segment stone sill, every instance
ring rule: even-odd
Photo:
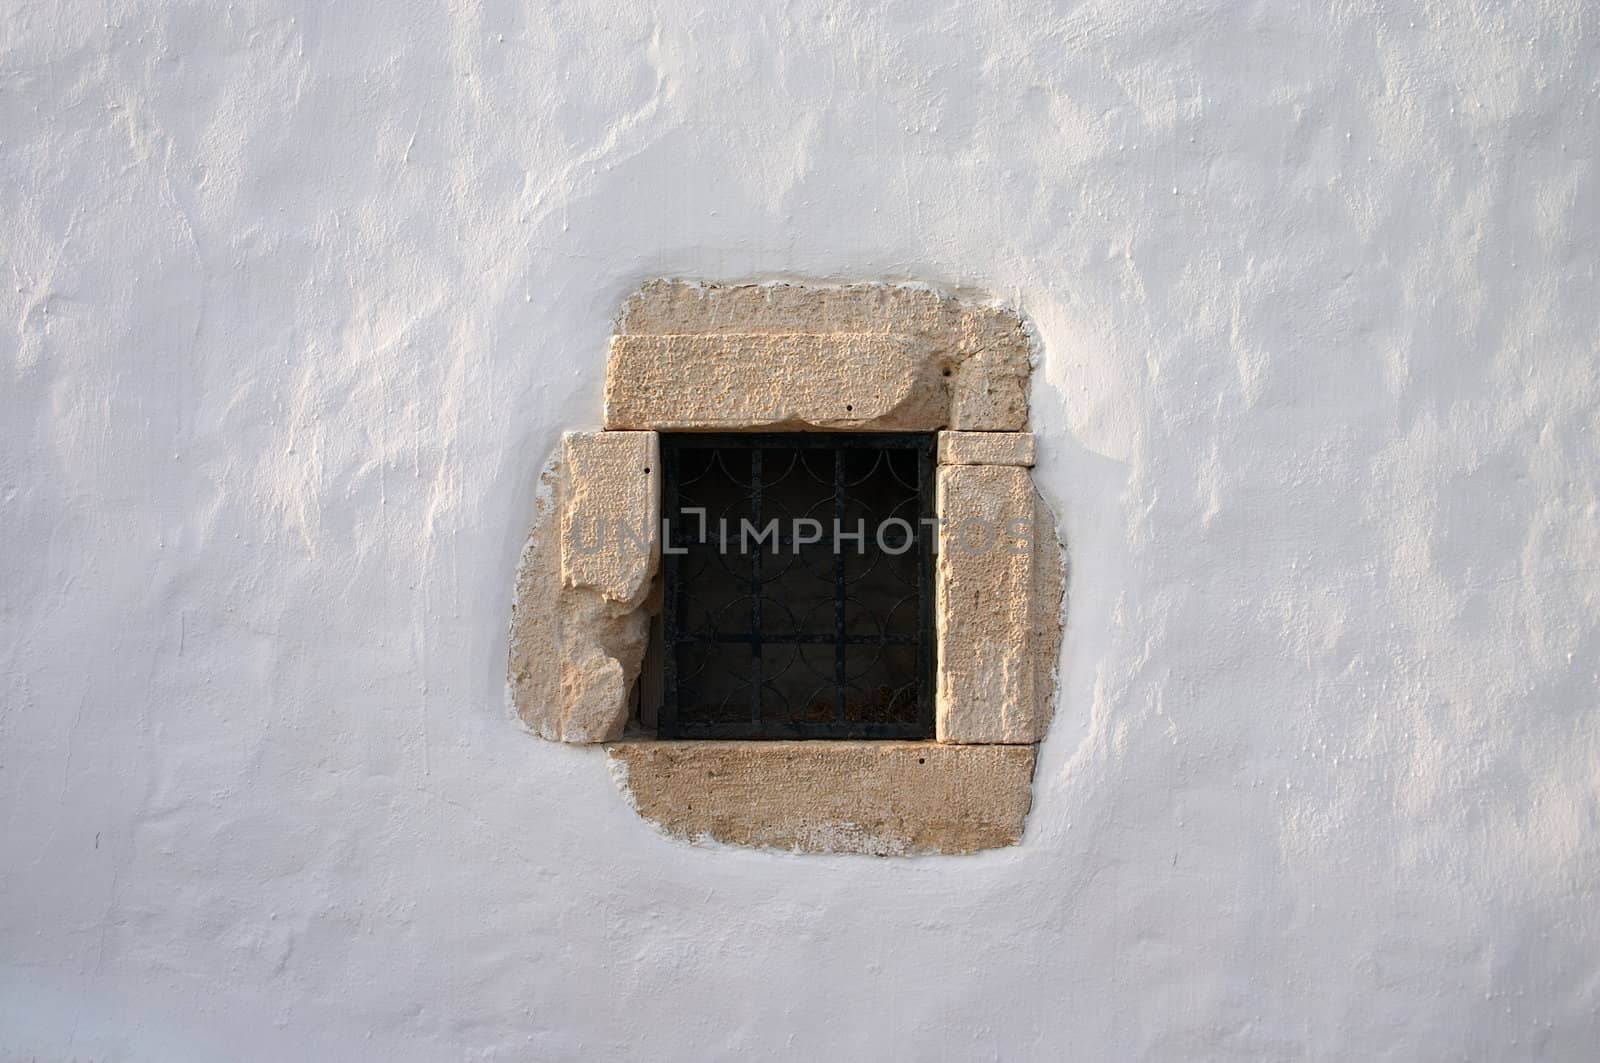
[[[640,814],[671,836],[696,843],[708,841],[797,852],[848,852],[878,855],[961,854],[1011,845],[1020,840],[1029,807],[1036,746],[1028,745],[969,745],[908,741],[672,741],[641,739],[606,744],[614,775]]]

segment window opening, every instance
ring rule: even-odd
[[[683,434],[661,435],[664,519],[661,706],[656,725],[662,738],[930,738],[934,736],[933,501],[935,438],[932,433]]]

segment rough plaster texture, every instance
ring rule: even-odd
[[[641,815],[674,838],[809,853],[863,853],[872,855],[963,854],[1014,844],[1021,838],[1029,806],[1035,751],[1031,746],[954,747],[912,742],[703,742],[643,741],[607,746],[618,780]]]
[[[654,280],[630,298],[611,343],[606,386],[606,425],[611,428],[684,429],[738,429],[933,430],[946,427],[1014,431],[1026,427],[1030,340],[1018,315],[1003,307],[973,303],[924,289],[886,285],[839,286],[831,290],[796,284],[729,285]]]
[[[649,432],[565,433],[560,460],[548,464],[542,477],[533,526],[518,564],[509,637],[508,682],[513,703],[523,722],[543,738],[574,743],[595,743],[620,738],[627,722],[630,694],[646,650],[650,619],[659,606],[659,437]]]
[[[977,432],[947,431],[937,434],[937,461],[943,465],[999,465],[1032,466],[1035,462],[1035,441],[1030,432]]]
[[[1052,7],[962,3],[315,5],[12,2],[0,35],[0,1056],[48,1059],[1197,1059],[1591,1060],[1600,1036],[1600,713],[1600,379],[1595,115],[1600,25],[1582,2],[1296,5],[1121,2]],[[658,276],[912,278],[1000,293],[1038,328],[1030,414],[1042,462],[1033,475],[1071,540],[1075,569],[1057,718],[1040,752],[1022,844],[961,858],[822,857],[693,847],[662,838],[617,799],[602,752],[529,740],[504,709],[506,580],[524,544],[543,460],[565,427],[596,427],[612,315],[646,278]]]

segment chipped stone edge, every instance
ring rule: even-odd
[[[569,583],[562,565],[562,510],[568,501],[566,489],[565,438],[543,465],[535,495],[531,528],[518,561],[513,588],[507,652],[507,697],[523,728],[545,740],[579,744],[597,744],[621,738],[626,723],[628,695],[645,652],[650,621],[659,606],[659,573],[652,554],[652,567],[643,577],[644,593],[619,602],[608,599],[599,588]],[[621,674],[622,690],[613,700],[594,684],[595,666],[605,675]]]
[[[1030,368],[1038,368],[1039,337],[1030,319],[1019,306],[988,289],[959,285],[948,285],[916,280],[887,280],[875,278],[842,279],[794,275],[755,277],[733,280],[711,280],[701,277],[682,275],[662,275],[647,278],[635,286],[625,295],[610,322],[613,334],[649,334],[627,332],[628,315],[636,303],[650,288],[658,286],[680,286],[701,293],[720,288],[747,288],[767,290],[791,288],[817,292],[836,292],[854,290],[902,290],[952,300],[963,306],[978,309],[997,309],[1009,311],[1020,319],[1029,338]]]

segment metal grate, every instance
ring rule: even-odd
[[[932,606],[934,437],[930,434],[679,434],[662,436],[664,541],[663,690],[657,733],[674,738],[926,738],[934,735]]]

